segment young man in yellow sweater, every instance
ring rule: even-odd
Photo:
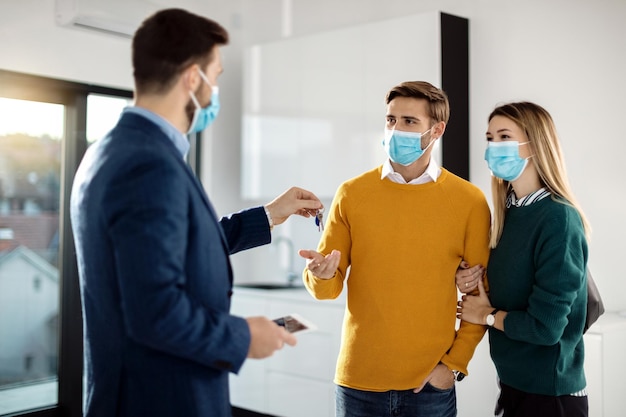
[[[426,416],[439,417],[456,416],[455,383],[468,373],[467,365],[485,331],[484,326],[463,322],[456,328],[457,294],[454,275],[462,259],[485,265],[488,259],[489,208],[483,193],[475,186],[439,166],[431,156],[433,145],[444,133],[449,116],[449,105],[446,93],[426,82],[403,82],[390,90],[386,97],[387,108],[384,146],[389,158],[383,165],[343,183],[335,195],[317,251],[301,250],[299,254],[308,260],[303,276],[307,289],[316,299],[335,299],[347,286],[347,299],[341,347],[336,370],[336,417]]]

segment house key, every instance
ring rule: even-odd
[[[324,230],[323,217],[324,208],[322,208],[316,211],[315,219],[315,223],[318,227],[318,231],[322,231]]]

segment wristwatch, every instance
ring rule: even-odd
[[[500,309],[494,309],[490,314],[486,316],[486,324],[491,327],[493,327],[495,323],[496,318],[495,315],[499,310]]]
[[[461,372],[456,370],[452,370],[454,377],[455,381],[459,382],[463,380],[464,379],[466,375],[465,374]]]

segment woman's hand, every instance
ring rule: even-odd
[[[478,286],[478,282],[482,280],[485,270],[483,266],[479,264],[474,266],[470,268],[469,264],[465,261],[461,261],[455,276],[456,284],[460,292],[464,293],[464,294],[473,292]]]
[[[462,295],[462,301],[458,301],[457,314],[457,318],[472,323],[482,325],[486,325],[486,317],[495,309],[491,306],[490,301],[484,287],[483,281],[481,278],[478,282],[478,287],[479,295]]]

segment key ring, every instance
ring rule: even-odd
[[[323,207],[320,209],[316,210],[315,221],[316,226],[318,227],[318,231],[323,231],[324,229],[323,219],[324,207]]]

